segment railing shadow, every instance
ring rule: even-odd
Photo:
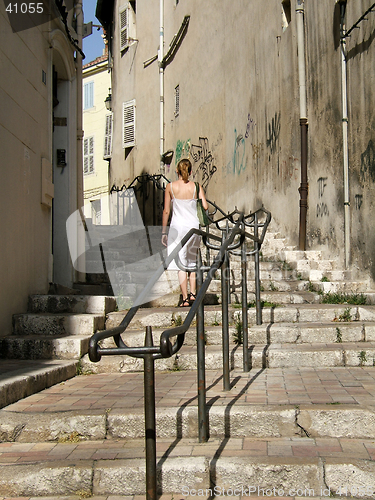
[[[230,403],[226,406],[224,416],[224,437],[213,457],[210,463],[209,475],[211,495],[208,497],[210,500],[215,498],[215,488],[217,485],[217,463],[225,448],[231,436],[231,427],[230,414],[231,410],[235,404],[240,398],[244,394],[245,394],[253,382],[263,373],[265,369],[263,368],[253,376],[239,393],[234,397]]]

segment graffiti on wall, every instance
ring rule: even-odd
[[[277,151],[277,146],[279,139],[281,126],[280,119],[280,111],[279,113],[275,113],[275,115],[269,123],[268,123],[266,131],[266,144],[272,154]]]
[[[184,141],[178,140],[176,145],[175,160],[176,164],[183,158],[188,158],[190,153],[191,141],[189,138],[188,140]]]
[[[356,210],[360,210],[363,202],[363,195],[359,194],[356,194],[355,197],[355,206]]]
[[[233,165],[233,173],[240,174],[246,168],[245,153],[245,139],[241,134],[237,135],[237,132],[235,128],[234,133],[235,137],[232,163]]]
[[[361,168],[360,166],[361,181],[365,181],[369,176],[374,183],[375,181],[375,147],[373,141],[370,139],[366,149],[361,155]]]
[[[185,140],[187,141],[178,140],[176,146],[176,152],[175,159],[176,165],[182,158],[188,158],[191,160],[193,171],[193,178],[198,178],[200,181],[204,189],[206,189],[212,177],[217,170],[217,168],[214,163],[214,158],[209,145],[209,141],[207,137],[199,137],[199,144],[192,144],[191,139]]]
[[[251,117],[250,112],[248,115],[248,119],[246,128],[245,137],[246,139],[249,138],[251,131],[255,128],[256,124],[254,120]]]
[[[246,128],[245,135],[238,133],[236,127],[234,130],[234,139],[233,152],[231,160],[223,169],[224,176],[230,174],[232,175],[239,174],[245,170],[247,166],[246,149],[246,140],[250,137],[252,132],[256,126],[256,124],[254,120],[249,113],[247,117],[247,123]],[[263,148],[263,144],[259,143],[258,145],[253,146],[253,158],[257,157],[260,153]]]
[[[206,189],[210,181],[217,170],[217,168],[214,163],[214,158],[210,149],[209,144],[208,138],[204,137],[199,137],[199,145],[191,145],[190,149],[192,166],[193,166],[194,178],[198,176],[201,180],[201,183],[204,189]]]
[[[327,216],[329,216],[329,211],[327,203],[323,200],[325,189],[327,186],[327,177],[320,177],[317,182],[318,184],[318,201],[316,209],[316,216],[317,218]]]

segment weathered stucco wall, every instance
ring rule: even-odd
[[[204,185],[208,197],[227,210],[237,208],[252,211],[262,204],[272,212],[275,224],[293,245],[298,245],[301,152],[296,24],[296,0],[291,1],[289,25],[283,28],[281,1],[214,1],[210,2],[165,0],[165,52],[186,15],[190,16],[188,29],[173,59],[165,69],[165,149],[174,149],[174,160],[166,174],[173,180],[176,162],[183,156],[189,156],[193,163],[194,177]],[[308,135],[308,181],[307,248],[325,249],[327,254],[344,263],[344,197],[341,80],[341,56],[339,42],[339,17],[335,0],[305,1],[305,47]],[[348,41],[348,76],[351,262],[359,271],[372,269],[374,274],[374,247],[375,231],[371,222],[374,194],[374,55],[375,16],[373,12]],[[114,74],[117,88],[121,87],[121,98],[135,98],[137,102],[137,143],[126,160],[112,162],[113,176],[118,183],[142,172],[157,173],[159,165],[159,78],[157,61],[144,68],[143,63],[157,53],[159,41],[159,17],[158,6],[138,0],[136,18],[138,42],[121,57],[115,55]],[[351,27],[371,4],[370,0],[349,1],[346,19],[347,27]],[[178,84],[180,92],[180,115],[175,116],[174,89]]]
[[[0,271],[1,279],[0,302],[0,336],[10,334],[12,329],[12,314],[26,312],[29,294],[46,293],[53,278],[52,242],[53,236],[52,227],[55,231],[55,270],[61,270],[64,279],[71,285],[73,276],[66,236],[66,219],[77,207],[77,143],[75,73],[73,50],[62,31],[63,26],[57,19],[50,23],[15,32],[11,28],[3,2],[0,6],[0,103],[1,181],[0,185],[1,229],[1,248]],[[66,125],[54,127],[60,129],[67,152],[67,167],[55,170],[55,214],[60,211],[61,217],[55,217],[55,224],[52,226],[52,167],[55,162],[53,151],[52,92],[53,64],[60,78],[57,86],[64,85],[63,91],[70,97],[66,100],[58,93],[65,114],[54,114],[66,118]],[[72,72],[67,76],[66,60]],[[53,147],[59,148],[58,138]],[[57,258],[56,245],[61,252]]]

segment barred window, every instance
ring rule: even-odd
[[[177,116],[179,115],[180,105],[180,91],[179,86],[178,84],[175,88],[175,113],[174,111],[175,116]]]

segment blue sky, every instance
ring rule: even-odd
[[[83,61],[84,65],[92,61],[103,54],[104,44],[102,37],[102,30],[97,31],[97,28],[93,28],[93,31],[91,35],[83,39],[83,51],[86,57]],[[92,21],[94,25],[100,25],[99,21],[95,17],[96,4],[96,0],[83,0],[84,20],[85,23]]]

